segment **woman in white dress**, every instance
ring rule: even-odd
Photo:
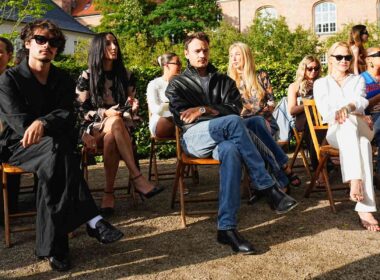
[[[370,119],[364,116],[364,111],[368,104],[368,100],[365,97],[365,83],[363,77],[352,74],[353,61],[353,55],[349,45],[344,42],[337,42],[329,49],[328,56],[328,76],[317,80],[314,84],[314,97],[318,111],[321,113],[324,123],[328,123],[329,126],[326,138],[328,143],[339,150],[343,182],[350,182],[350,199],[357,202],[355,209],[358,213],[360,220],[362,226],[370,231],[380,231],[378,222],[371,213],[376,212],[376,205],[373,184],[373,174],[371,141],[374,135]]]
[[[181,69],[181,62],[179,57],[174,53],[165,53],[158,58],[158,62],[163,71],[163,75],[149,82],[147,89],[147,101],[150,115],[149,122],[149,128],[152,135],[162,138],[174,137],[175,133],[175,128],[171,112],[169,110],[169,101],[165,95],[165,91],[171,78],[180,73]]]

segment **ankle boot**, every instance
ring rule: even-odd
[[[285,193],[281,190],[275,185],[271,187],[261,191],[265,196],[270,207],[278,214],[283,214],[288,212],[294,208],[298,205],[298,202],[290,196]]]

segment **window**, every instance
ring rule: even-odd
[[[324,2],[315,6],[314,12],[315,26],[315,32],[318,34],[325,34],[332,33],[336,32],[337,27],[336,18],[336,6],[334,3],[330,2]]]
[[[325,53],[321,54],[320,59],[320,63],[323,65],[327,65],[327,55],[328,54]]]
[[[274,7],[268,6],[258,9],[256,14],[258,17],[267,18],[277,19],[278,17],[277,11]]]

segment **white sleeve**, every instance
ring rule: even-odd
[[[355,110],[356,113],[364,114],[364,111],[367,106],[368,106],[369,102],[366,98],[366,86],[365,81],[363,77],[360,77],[357,87],[355,89],[355,99],[354,101],[356,109]]]
[[[314,82],[313,93],[316,105],[318,111],[321,115],[324,123],[334,122],[335,118],[335,110],[332,110],[329,105],[329,91],[328,82],[326,78],[320,78]]]
[[[155,114],[161,115],[164,112],[168,110],[168,103],[163,102],[160,98],[160,93],[158,88],[155,82],[155,80],[154,80],[150,82],[149,83],[147,87],[147,100],[148,106],[150,113]]]

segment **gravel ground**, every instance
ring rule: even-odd
[[[181,229],[177,206],[175,210],[170,209],[170,198],[173,180],[160,182],[167,189],[157,197],[134,206],[130,195],[125,195],[125,191],[117,191],[122,196],[116,200],[116,214],[109,220],[125,232],[125,237],[115,244],[99,245],[95,240],[88,237],[83,226],[75,232],[75,237],[70,240],[72,271],[65,273],[52,272],[47,262],[38,260],[34,256],[34,232],[12,234],[13,247],[9,248],[0,247],[0,279],[269,279],[380,279],[380,234],[361,230],[357,216],[353,210],[354,204],[348,200],[337,204],[338,214],[331,213],[324,193],[313,194],[307,199],[303,198],[304,187],[292,188],[292,195],[301,203],[296,209],[285,215],[275,215],[263,201],[251,206],[243,198],[239,218],[239,231],[259,249],[260,255],[244,256],[233,254],[229,247],[216,243],[216,214],[187,218],[188,225],[187,229]],[[200,185],[194,187],[189,179],[190,197],[200,193],[216,197],[218,178],[218,169],[214,167],[200,167]],[[90,174],[90,188],[103,187],[104,181],[102,165],[91,167]],[[125,167],[120,168],[116,185],[125,186],[127,182],[127,172]],[[188,205],[188,209],[217,209],[217,204],[212,202],[205,205]],[[160,161],[159,167],[168,170],[174,170],[175,166],[174,160]],[[307,181],[303,169],[295,169],[303,178],[303,187]],[[340,180],[340,173],[333,170],[332,178]],[[147,174],[147,161],[141,161],[142,169]],[[347,197],[346,192],[335,193],[335,197]],[[94,193],[94,197],[100,197],[100,193]],[[24,198],[28,204],[28,198]]]

